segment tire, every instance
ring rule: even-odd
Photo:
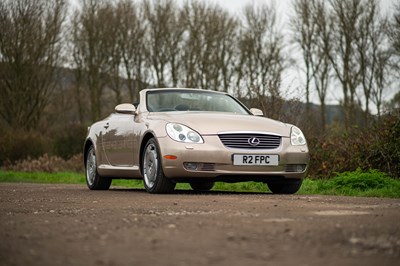
[[[190,183],[191,188],[196,191],[210,191],[213,187],[215,183],[213,182],[192,182],[194,183]]]
[[[88,188],[92,190],[108,190],[111,184],[112,180],[111,178],[100,176],[97,171],[97,163],[95,150],[93,146],[91,146],[88,150],[86,157],[85,165],[85,169],[86,181]]]
[[[147,142],[143,151],[142,158],[142,170],[144,181],[144,185],[147,192],[156,194],[167,193],[171,193],[174,189],[176,184],[171,181],[167,179],[163,172],[162,167],[161,156],[159,150],[158,145],[154,138],[150,138]]]
[[[295,180],[287,180],[275,181],[267,182],[267,185],[271,192],[275,194],[293,194],[297,192],[300,188],[302,184],[302,180],[298,179],[293,179]]]

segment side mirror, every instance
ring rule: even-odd
[[[125,114],[130,114],[134,115],[136,113],[136,109],[134,105],[126,103],[122,104],[120,104],[115,107],[115,111],[118,113]]]
[[[253,115],[258,116],[263,116],[263,111],[259,109],[255,108],[251,108],[250,111]]]

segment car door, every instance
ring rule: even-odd
[[[136,140],[134,133],[134,128],[135,124],[134,120],[134,116],[130,114],[113,114],[110,118],[106,123],[104,127],[105,128],[103,136],[103,145],[106,157],[111,166],[115,166],[128,167],[134,165],[134,151],[137,145]]]

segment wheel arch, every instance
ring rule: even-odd
[[[86,169],[86,164],[87,154],[90,147],[93,146],[94,148],[94,144],[92,140],[91,139],[87,139],[85,142],[84,146],[83,161],[83,162]]]
[[[143,153],[145,146],[150,139],[155,137],[154,133],[150,132],[147,132],[142,139],[140,147],[139,156],[139,163],[140,169],[139,169],[142,176],[143,176]]]

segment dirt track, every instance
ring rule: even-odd
[[[196,265],[385,265],[399,265],[400,257],[400,200],[323,196],[288,196],[267,194],[221,193],[216,192],[205,194],[179,191],[172,195],[151,195],[141,190],[130,190],[115,188],[108,191],[90,191],[83,186],[73,185],[9,184],[0,184],[0,265]]]

